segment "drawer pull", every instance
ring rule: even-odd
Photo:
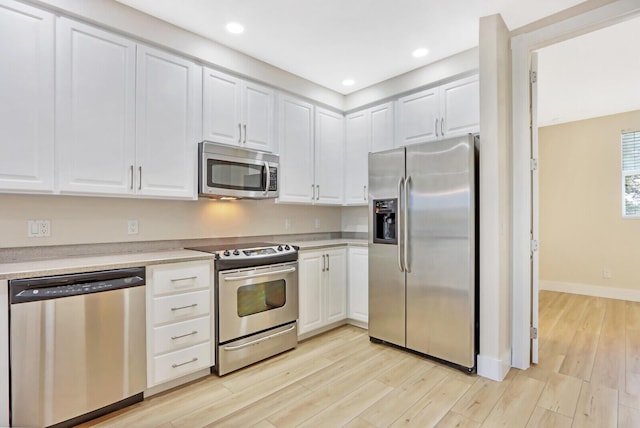
[[[188,277],[172,279],[169,281],[174,282],[175,282],[191,280],[194,280],[198,277],[196,276],[190,276],[192,277]]]
[[[189,333],[177,336],[172,336],[171,339],[174,340],[182,338],[193,335],[197,334],[198,332],[199,331],[195,330]]]
[[[175,368],[198,361],[198,358],[196,357],[195,356],[192,360],[177,364],[172,364],[172,368]]]
[[[171,308],[171,311],[175,311],[183,309],[194,308],[198,306],[198,304],[196,303],[193,304],[180,307],[175,307]]]

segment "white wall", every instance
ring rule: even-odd
[[[368,206],[358,206],[356,207],[344,207],[342,210],[342,215],[341,219],[342,225],[342,231],[347,232],[355,232],[368,233]]]
[[[55,245],[211,238],[326,232],[337,232],[341,230],[341,208],[274,204],[273,200],[255,201],[235,201],[223,202],[205,199],[194,201],[177,201],[64,196],[0,195],[0,248]],[[46,219],[51,221],[51,236],[42,238],[27,238],[27,221],[31,219]],[[139,235],[127,235],[127,222],[131,218],[139,221]],[[285,229],[285,218],[290,220],[291,228]],[[320,228],[315,228],[315,219],[320,221]]]
[[[480,144],[480,286],[480,352],[478,356],[478,374],[496,380],[502,380],[508,372],[511,365],[511,301],[510,266],[511,242],[511,156],[510,144],[511,122],[511,76],[510,39],[507,27],[499,14],[480,19],[480,127],[481,131]]]

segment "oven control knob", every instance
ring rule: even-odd
[[[233,255],[235,256],[238,256],[240,253],[238,249],[236,249],[233,251]]]
[[[229,250],[225,250],[223,253],[223,255],[228,257],[229,255],[230,257],[230,253]]]
[[[290,246],[289,245],[285,245],[285,250],[290,250]]]
[[[277,248],[278,251],[282,251],[283,249],[282,245],[279,245]]]

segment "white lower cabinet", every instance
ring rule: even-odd
[[[348,313],[348,318],[357,321],[364,323],[368,323],[368,248],[362,247],[350,247],[348,251],[348,264],[349,268],[348,281],[349,298]]]
[[[326,250],[310,251],[300,251],[299,256],[299,317],[298,334],[301,335],[316,330],[347,318],[347,259],[346,248],[331,248]]]
[[[154,265],[147,267],[147,384],[149,388],[214,365],[213,338],[214,329],[211,308],[213,308],[213,294],[211,290],[212,262],[205,260]]]

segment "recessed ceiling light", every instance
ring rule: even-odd
[[[236,22],[231,22],[226,25],[227,32],[228,31],[233,34],[240,34],[244,32],[244,26]]]
[[[429,51],[425,48],[418,48],[412,52],[412,56],[416,58],[418,58],[423,57],[427,55]]]
[[[352,79],[346,79],[342,81],[342,84],[345,86],[351,86],[356,82]]]

